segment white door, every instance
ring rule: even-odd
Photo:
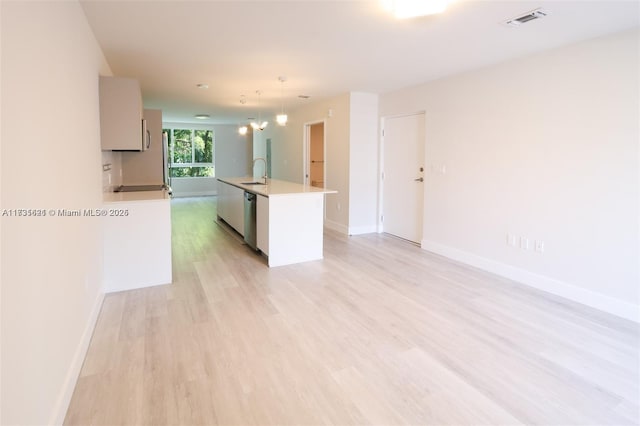
[[[384,118],[383,149],[383,210],[382,225],[384,232],[389,233],[407,240],[418,243],[422,240],[423,203],[424,191],[424,158],[425,124],[424,112],[419,114]]]

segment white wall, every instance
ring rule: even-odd
[[[2,335],[2,319],[4,318],[3,313],[2,283],[4,274],[3,275],[2,260],[2,245],[0,242],[0,422],[1,424],[3,417],[3,400],[2,396],[3,390],[1,384],[3,381],[2,359],[3,357],[1,348],[3,344]],[[1,85],[3,71],[2,62],[2,54],[1,50],[2,42],[2,33],[1,29],[2,23],[2,6],[0,3],[0,194],[1,194],[2,184],[2,175],[1,171],[2,159],[2,146],[3,140],[2,117],[2,83]],[[0,241],[3,241],[2,229],[3,227],[3,222],[0,215]],[[0,195],[0,211],[3,211],[4,206],[1,195]]]
[[[204,196],[217,195],[217,179],[214,177],[177,177],[171,178],[171,188],[173,197],[185,197]]]
[[[344,233],[348,233],[349,213],[349,151],[350,95],[348,93],[326,100],[310,103],[287,112],[289,121],[285,127],[277,126],[272,118],[268,127],[262,132],[256,132],[256,152],[262,152],[262,147],[268,138],[272,138],[272,178],[303,183],[304,141],[304,124],[325,120],[326,162],[325,187],[339,191],[335,194],[328,194],[325,199],[326,213],[325,224]],[[332,112],[331,117],[327,116],[330,109]]]
[[[2,77],[2,132],[1,195],[3,208],[63,209],[99,208],[102,200],[101,157],[99,134],[98,75],[109,71],[78,2],[2,2]],[[92,217],[3,217],[2,251],[1,424],[53,424],[62,422],[102,302],[102,235],[100,222]]]
[[[249,171],[247,175],[253,176],[257,178],[264,176],[265,172],[265,164],[261,161],[254,163],[253,160],[260,158],[267,159],[267,149],[266,145],[268,136],[272,134],[281,134],[284,129],[279,126],[275,126],[275,120],[271,124],[272,127],[267,131],[261,131],[257,130],[255,131],[248,125],[249,130],[252,134],[251,136],[253,144],[252,145],[252,161],[249,167]],[[273,175],[273,168],[272,173]]]
[[[102,151],[101,156],[101,162],[103,166],[102,181],[103,192],[113,192],[114,189],[122,184],[123,173],[122,172],[122,152],[106,151]]]
[[[233,177],[249,175],[252,161],[253,141],[251,128],[245,136],[238,133],[238,126],[232,125],[215,125],[215,156],[216,176],[223,177]]]
[[[341,95],[331,99],[310,103],[287,112],[289,120],[286,127],[277,126],[274,121],[262,132],[256,132],[254,139],[254,157],[266,155],[266,139],[272,138],[272,178],[302,183],[304,170],[304,129],[306,124],[324,121],[326,149],[325,164],[326,168],[325,187],[339,191],[326,196],[326,210],[325,225],[344,234],[362,234],[376,231],[377,222],[378,120],[378,96],[374,94],[353,92]]]
[[[377,232],[378,219],[378,172],[379,168],[378,151],[378,95],[367,93],[351,92],[350,97],[350,151],[349,158],[350,162],[349,171],[349,235]]]
[[[381,116],[426,110],[426,165],[423,248],[491,270],[554,293],[630,318],[638,318],[639,290],[639,139],[639,34],[637,30],[588,41],[383,95],[380,101]],[[544,254],[507,246],[507,232],[545,243]],[[429,171],[429,165],[446,167],[446,174]]]

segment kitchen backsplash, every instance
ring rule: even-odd
[[[102,174],[102,182],[103,192],[113,192],[114,189],[122,184],[122,155],[120,152],[106,151],[102,151],[102,165],[103,169]]]

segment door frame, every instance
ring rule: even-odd
[[[327,119],[321,119],[319,120],[311,121],[303,123],[303,159],[302,178],[302,182],[307,185],[310,185],[309,174],[310,176],[310,158],[311,126],[323,123],[323,156],[324,160],[323,167],[323,174],[326,186],[327,172],[326,166],[327,162],[326,156],[327,150],[327,146],[326,142],[327,136]]]
[[[423,160],[425,171],[423,174],[424,180],[424,188],[422,208],[422,233],[421,240],[423,239],[425,226],[424,219],[424,212],[427,199],[426,191],[427,173],[428,168],[426,164],[427,153],[426,146],[427,129],[426,110],[419,110],[417,111],[397,114],[385,115],[380,118],[380,130],[378,152],[379,156],[378,197],[378,204],[377,233],[384,233],[383,217],[384,213],[384,160],[384,139],[385,121],[389,119],[413,116],[418,115],[424,115],[425,118],[423,148],[424,156]]]

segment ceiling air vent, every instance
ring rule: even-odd
[[[548,12],[540,8],[539,8],[520,16],[508,20],[503,23],[506,25],[512,27],[518,27],[528,22],[542,18],[548,16]]]

